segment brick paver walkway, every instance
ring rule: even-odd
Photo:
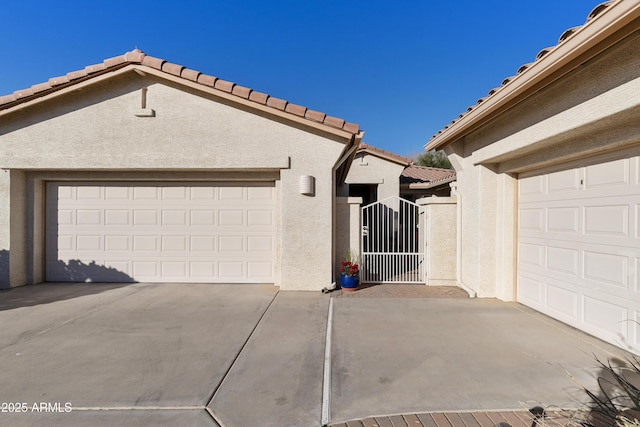
[[[362,285],[356,290],[351,292],[340,290],[334,291],[331,295],[335,298],[467,298],[470,296],[462,289],[455,286],[427,286],[423,284],[378,284],[374,285]]]
[[[442,413],[428,413],[377,417],[335,424],[330,424],[330,427],[493,427],[505,423],[513,427],[530,427],[538,425],[529,411],[486,411],[484,412]],[[544,427],[551,427],[570,426],[571,419],[568,413],[560,413],[548,412],[544,420]]]

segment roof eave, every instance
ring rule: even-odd
[[[432,138],[424,147],[427,151],[441,148],[458,140],[478,128],[484,123],[492,119],[563,76],[583,63],[592,58],[637,30],[637,26],[629,25],[640,18],[640,2],[627,2],[620,0],[613,7],[609,7],[594,19],[577,30],[569,37],[500,88]]]

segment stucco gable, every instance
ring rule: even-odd
[[[358,148],[356,154],[368,154],[381,159],[404,166],[408,166],[412,164],[413,160],[409,158],[375,147],[365,143],[361,143]]]
[[[257,109],[263,112],[332,132],[338,131],[346,138],[360,134],[360,129],[358,125],[281,99],[188,68],[178,64],[171,63],[163,59],[152,57],[136,49],[123,55],[104,60],[102,63],[88,66],[81,70],[74,71],[62,76],[52,78],[45,82],[34,85],[29,88],[18,90],[11,94],[0,97],[0,115],[7,114],[44,99],[86,86],[124,72],[134,71],[143,75],[147,73],[162,77],[195,89],[202,90],[224,99]]]

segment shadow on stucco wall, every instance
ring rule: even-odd
[[[8,280],[5,279],[6,276],[8,276],[9,266],[9,251],[5,250],[0,250],[0,290],[9,288]]]
[[[62,282],[82,282],[86,283],[100,281],[105,281],[116,283],[132,283],[136,281],[133,278],[126,274],[114,268],[100,265],[93,261],[87,264],[79,260],[71,260],[64,262],[59,260],[56,263],[49,265],[49,272],[50,280]]]

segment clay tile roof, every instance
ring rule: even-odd
[[[285,109],[285,111],[292,113],[301,117],[304,117],[306,112],[306,107],[297,105],[296,104],[288,103]]]
[[[249,99],[260,104],[266,105],[269,95],[256,91],[252,91],[249,96]]]
[[[326,116],[323,122],[323,123],[333,127],[339,128],[340,129],[344,127],[345,121],[342,119],[330,116]]]
[[[400,184],[422,184],[426,183],[431,184],[444,183],[452,181],[456,176],[455,170],[421,166],[413,164],[405,168],[400,177]]]
[[[506,86],[529,68],[563,43],[579,30],[583,26],[577,26],[564,31],[559,38],[557,45],[540,50],[536,56],[535,61],[527,64],[521,65],[518,69],[515,76],[508,77],[503,80],[500,87],[491,90],[486,97],[480,99],[476,105],[470,107],[458,118],[450,124],[456,123],[460,119],[476,108],[477,106],[500,90],[502,87]],[[589,14],[586,20],[585,24],[593,19],[614,3],[621,0],[608,0],[596,6]],[[430,138],[432,139],[441,134],[444,130],[448,129],[451,125],[446,125],[439,131]]]
[[[366,153],[388,160],[398,163],[405,166],[409,166],[413,163],[412,159],[378,148],[365,143],[361,143],[356,153]]]
[[[182,70],[186,67],[180,66],[180,65],[167,62],[164,62],[162,66],[162,71],[163,71],[176,76],[181,76]]]
[[[214,87],[215,83],[217,79],[216,77],[204,74],[200,74],[197,79],[197,82],[203,85],[211,87]]]
[[[48,84],[52,87],[53,87],[67,83],[71,80],[69,76],[61,76],[59,77],[51,78],[48,80]]]
[[[322,123],[324,120],[326,116],[324,113],[312,110],[307,110],[305,117],[311,120]]]
[[[238,96],[242,98],[249,99],[250,93],[251,93],[251,89],[239,85],[235,85],[232,92],[233,94]]]
[[[232,93],[235,83],[219,79],[215,81],[215,88],[221,90],[225,92]]]
[[[165,60],[147,55],[140,50],[135,49],[122,55],[106,59],[101,63],[87,66],[83,69],[70,72],[63,76],[51,78],[46,82],[36,84],[29,88],[17,90],[11,94],[0,96],[0,111],[23,103],[92,78],[94,76],[117,70],[131,64],[136,64],[152,68],[176,77],[227,93],[242,99],[279,110],[300,118],[341,130],[355,135],[360,132],[359,125],[309,109],[304,106],[293,104],[281,99],[205,74]]]
[[[277,98],[271,96],[266,100],[266,105],[272,107],[276,108],[280,110],[284,110],[286,107],[287,101]]]
[[[594,18],[611,5],[612,1],[606,1],[596,6],[589,14],[587,18],[587,22]]]

